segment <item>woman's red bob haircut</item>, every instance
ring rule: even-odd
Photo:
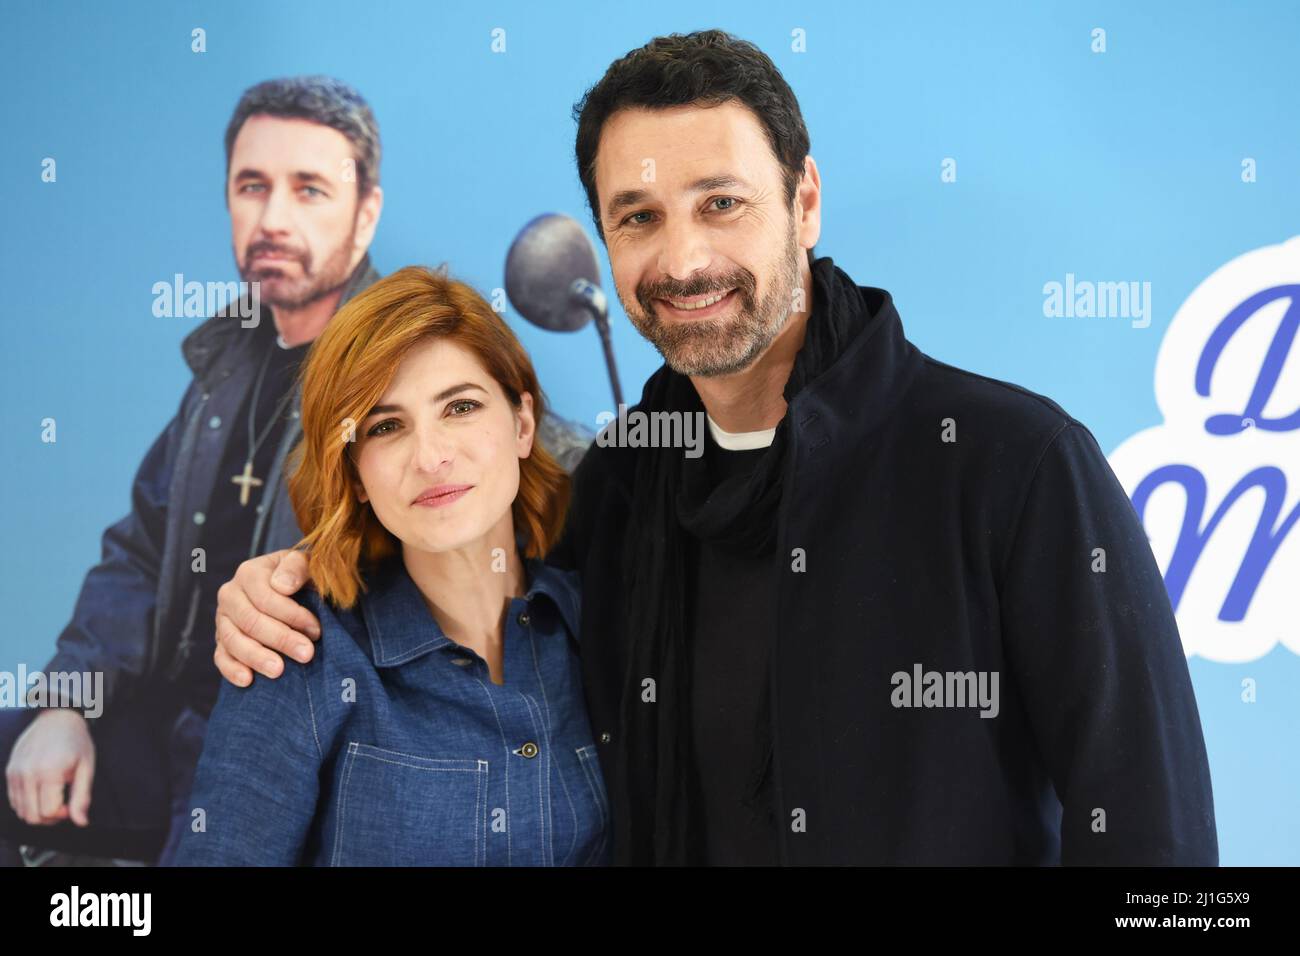
[[[360,480],[351,456],[356,429],[384,394],[404,356],[414,345],[432,337],[447,338],[474,354],[517,409],[524,393],[531,394],[535,420],[540,426],[545,410],[544,398],[530,359],[510,328],[477,291],[437,270],[412,265],[379,280],[341,307],[312,346],[300,372],[303,436],[289,459],[288,491],[297,520],[306,535],[294,548],[308,552],[311,581],[323,597],[342,609],[351,608],[365,588],[363,573],[368,566],[400,552],[400,542],[379,522],[369,504],[359,501],[354,486]],[[520,461],[520,484],[512,509],[516,534],[523,533],[526,557],[544,557],[561,534],[570,494],[569,475],[536,439],[529,457]]]

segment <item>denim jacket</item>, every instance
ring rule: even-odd
[[[176,865],[332,865],[538,866],[605,865],[609,862],[608,803],[585,707],[576,652],[580,607],[577,576],[529,559],[527,595],[511,600],[506,619],[503,686],[492,683],[485,660],[444,635],[398,556],[366,575],[367,590],[349,612],[325,603],[309,585],[296,597],[321,620],[322,635],[311,663],[286,662],[283,676],[241,688],[223,682],[191,794],[191,825],[180,840]]]

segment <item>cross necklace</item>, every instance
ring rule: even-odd
[[[253,477],[253,462],[256,452],[268,435],[294,394],[292,386],[277,406],[270,419],[266,424],[260,436],[255,437],[255,419],[260,392],[273,352],[268,348],[255,383],[250,406],[248,423],[249,441],[249,452],[242,474],[231,477],[231,482],[240,485],[240,505],[246,507],[252,486],[261,486],[264,480]],[[281,340],[277,335],[277,343],[282,349]]]

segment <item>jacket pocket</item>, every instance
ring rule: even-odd
[[[486,816],[488,761],[475,759],[439,759],[390,750],[357,742],[349,742],[339,773],[339,789],[331,866],[483,866],[486,862]]]
[[[596,819],[591,823],[599,828],[599,837],[589,840],[590,850],[582,866],[608,865],[607,852],[610,834],[609,810],[607,794],[595,744],[577,748],[576,753],[588,785],[590,795],[596,810]]]

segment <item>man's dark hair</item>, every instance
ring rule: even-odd
[[[618,110],[631,107],[660,108],[696,104],[716,105],[736,99],[755,113],[782,168],[787,203],[792,203],[811,144],[796,96],[770,58],[756,46],[718,29],[657,37],[613,63],[598,83],[589,89],[572,109],[577,123],[576,162],[598,234],[604,239],[595,180],[595,163],[600,136],[606,120]]]
[[[237,105],[225,133],[226,173],[228,182],[233,146],[240,130],[250,115],[265,115],[284,118],[302,118],[337,130],[349,140],[353,149],[359,198],[364,198],[379,181],[381,146],[377,124],[370,107],[356,90],[339,80],[325,76],[298,76],[265,81],[246,90]]]

